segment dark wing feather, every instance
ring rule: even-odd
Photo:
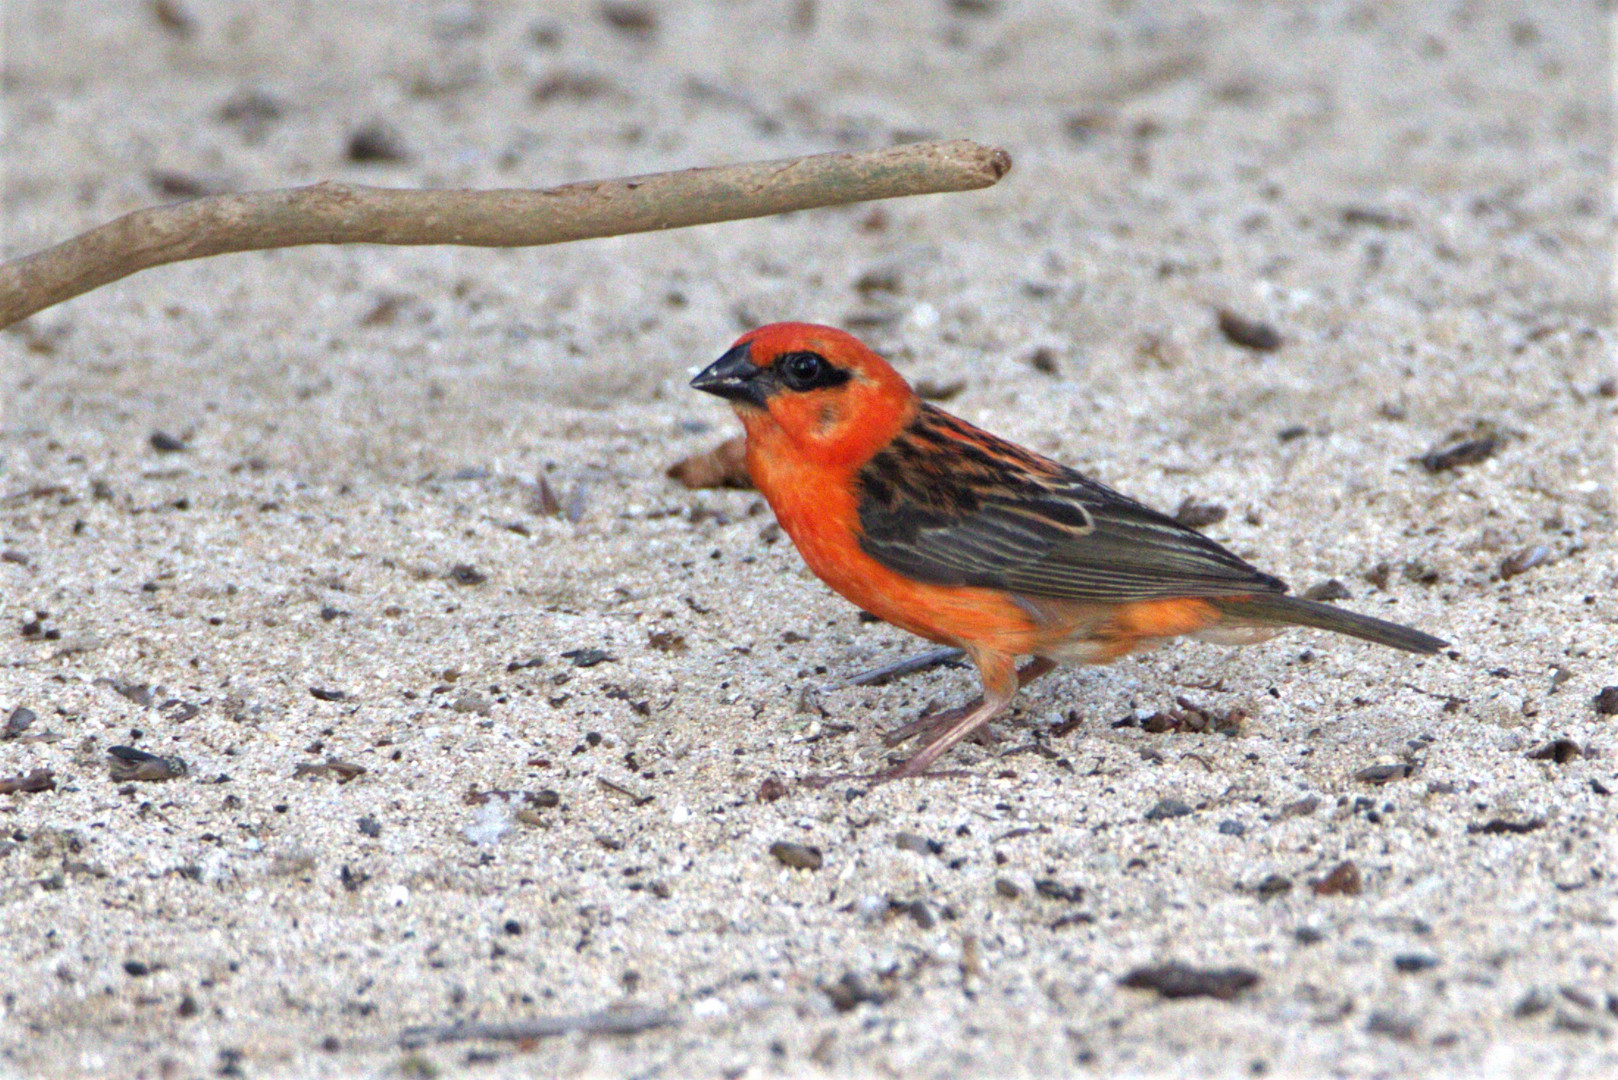
[[[861,548],[887,568],[933,584],[993,587],[1028,596],[1109,603],[1191,596],[1212,597],[1285,592],[1285,583],[1261,572],[1203,535],[1070,469],[993,436],[925,404],[912,422],[859,472]]]

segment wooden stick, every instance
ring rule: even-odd
[[[977,189],[995,184],[1012,166],[1006,151],[961,140],[686,170],[531,190],[397,190],[327,182],[305,187],[220,195],[136,211],[46,250],[0,264],[0,328],[47,307],[142,270],[169,263],[227,253],[314,244],[466,245],[492,247],[532,246],[770,215],[815,207],[920,194]]]
[[[503,1023],[464,1021],[452,1025],[410,1028],[401,1035],[400,1042],[405,1048],[416,1048],[432,1043],[471,1040],[507,1041],[525,1041],[558,1036],[574,1032],[628,1035],[677,1023],[677,1018],[668,1011],[643,1007],[631,1007],[571,1016],[543,1016]]]

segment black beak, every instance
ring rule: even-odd
[[[750,345],[742,344],[734,347],[692,379],[691,387],[734,402],[762,407],[766,404],[767,390],[762,377],[766,372],[753,363],[750,357]]]

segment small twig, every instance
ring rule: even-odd
[[[305,187],[219,195],[136,211],[51,248],[0,265],[0,328],[43,309],[134,273],[160,265],[226,253],[315,244],[463,245],[493,247],[533,246],[770,215],[816,207],[920,194],[977,189],[995,184],[1012,165],[1005,150],[960,140],[695,169],[580,183],[540,190],[397,190],[328,182]]]
[[[897,662],[861,672],[842,681],[829,684],[825,689],[834,689],[851,686],[876,686],[893,679],[909,675],[931,667],[960,660],[965,654],[961,649],[950,647],[940,647]]]
[[[633,1034],[674,1024],[678,1021],[671,1011],[649,1008],[605,1009],[582,1015],[539,1017],[506,1023],[463,1022],[444,1026],[426,1026],[406,1029],[400,1037],[400,1044],[408,1050],[432,1043],[473,1040],[520,1041],[554,1037],[574,1032],[620,1035]]]

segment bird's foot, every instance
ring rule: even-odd
[[[884,733],[882,737],[884,746],[892,748],[918,736],[941,734],[971,714],[982,705],[980,698],[965,706],[928,714],[908,723]],[[987,745],[998,741],[998,737],[984,727],[978,729],[971,737],[981,744]]]

